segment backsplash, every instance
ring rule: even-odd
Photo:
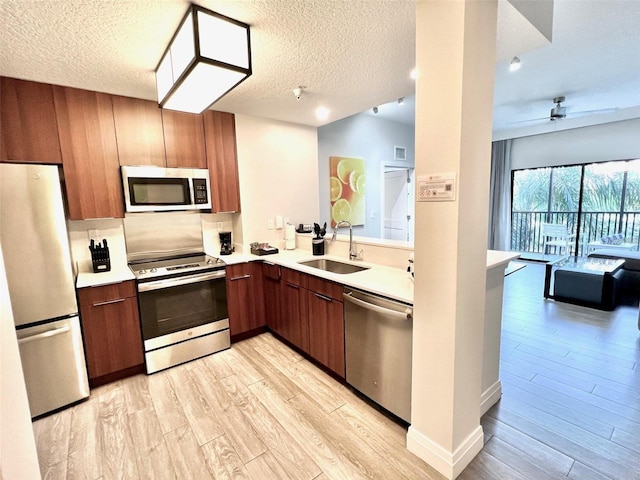
[[[93,271],[89,246],[90,241],[89,230],[97,230],[97,240],[101,242],[105,238],[109,245],[111,264],[112,269],[127,267],[127,256],[123,223],[122,219],[111,218],[107,219],[100,219],[76,221],[67,221],[67,226],[70,243],[72,260],[75,274]],[[220,251],[220,244],[218,234],[219,226],[221,231],[232,231],[232,214],[200,214],[202,225],[203,243],[205,251],[214,256],[218,256]],[[152,212],[144,215],[154,215]]]

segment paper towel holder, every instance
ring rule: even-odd
[[[293,224],[287,223],[285,231],[285,250],[294,250],[296,242],[295,233],[295,227]]]

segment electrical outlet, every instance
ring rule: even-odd
[[[271,218],[270,217],[267,221],[267,229],[269,230],[273,230],[274,228],[274,220]]]
[[[97,229],[91,229],[86,232],[88,232],[89,240],[93,240],[97,242],[98,241],[99,233]]]

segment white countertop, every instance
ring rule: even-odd
[[[364,290],[368,292],[385,296],[409,304],[413,304],[413,282],[404,269],[388,267],[362,261],[352,261],[339,257],[329,255],[313,256],[311,252],[304,250],[286,250],[276,254],[262,256],[234,254],[222,258],[228,264],[239,263],[245,261],[265,261],[332,281],[351,287]],[[316,259],[324,258],[355,265],[370,267],[369,269],[349,274],[336,274],[312,267],[299,264],[298,262]]]
[[[319,256],[313,256],[311,252],[304,250],[285,250],[277,254],[261,256],[250,254],[236,253],[221,257],[226,264],[230,265],[252,261],[265,261],[339,283],[344,285],[391,298],[409,304],[413,304],[414,285],[405,269],[384,266],[369,262],[359,261],[352,261],[339,257],[329,255]],[[79,272],[76,282],[76,288],[82,288],[109,284],[136,279],[128,266],[112,268],[109,272],[94,273],[90,272]],[[325,258],[356,265],[370,267],[366,270],[348,274],[338,274],[303,265],[297,262]],[[505,268],[510,261],[519,257],[519,253],[487,250],[487,270],[500,267]]]
[[[487,270],[499,267],[506,268],[507,264],[512,260],[520,257],[520,254],[516,252],[511,252],[491,250],[487,250]]]
[[[76,288],[81,288],[98,286],[118,283],[129,280],[134,280],[135,278],[132,271],[126,266],[112,266],[111,270],[107,272],[94,273],[92,272],[80,272],[77,277],[76,282]]]

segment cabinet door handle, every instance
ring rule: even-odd
[[[232,281],[242,280],[243,279],[250,278],[251,276],[250,274],[246,274],[246,275],[235,277],[230,278],[229,280]]]
[[[288,286],[296,289],[299,289],[299,285],[297,285],[287,281],[288,282],[286,282]]]
[[[96,307],[118,303],[123,302],[127,299],[124,298],[120,298],[120,299],[113,300],[96,303],[95,303],[91,306]]]
[[[314,292],[315,296],[316,296],[321,299],[330,302],[334,301],[333,300],[332,298]]]

